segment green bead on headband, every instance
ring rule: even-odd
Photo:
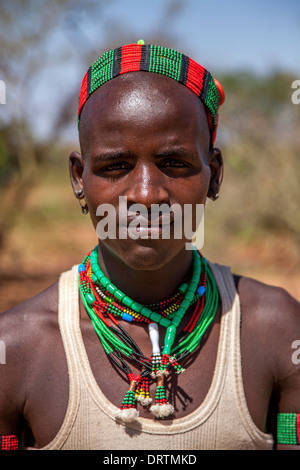
[[[170,78],[182,84],[188,88],[198,96],[204,105],[206,111],[210,133],[210,145],[212,146],[215,140],[218,123],[218,112],[219,106],[223,104],[225,97],[224,91],[220,83],[203,67],[185,55],[172,49],[154,45],[145,45],[142,40],[137,44],[125,45],[105,53],[98,59],[94,63],[87,71],[82,81],[79,99],[78,114],[78,125],[79,127],[81,113],[84,106],[90,96],[100,87],[117,76],[127,73],[138,71],[150,72],[160,74]]]
[[[277,444],[294,445],[300,445],[300,414],[294,413],[279,413],[277,416]]]

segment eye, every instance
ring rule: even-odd
[[[161,165],[162,168],[187,168],[188,166],[188,164],[180,160],[176,159],[168,159],[168,160],[163,162]]]
[[[106,166],[101,169],[101,172],[106,173],[115,173],[130,170],[131,167],[128,162],[124,162],[120,161],[122,162],[116,162]]]

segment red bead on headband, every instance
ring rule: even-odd
[[[138,44],[125,45],[105,53],[88,69],[83,79],[80,92],[78,112],[78,125],[79,125],[81,113],[84,106],[89,97],[100,87],[112,79],[122,74],[137,71],[143,71],[161,74],[174,80],[184,85],[197,95],[204,104],[207,115],[208,123],[210,131],[210,141],[211,147],[215,140],[218,123],[218,110],[225,100],[225,93],[220,83],[203,67],[199,64],[183,54],[174,50],[154,45],[144,45],[139,42]]]

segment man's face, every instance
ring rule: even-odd
[[[165,77],[155,74],[138,72],[123,75],[106,84],[91,96],[83,109],[80,126],[80,140],[82,156],[79,177],[81,181],[93,224],[95,229],[100,219],[96,214],[98,206],[102,204],[111,204],[119,212],[119,196],[126,197],[128,209],[134,204],[142,204],[150,211],[152,204],[178,204],[183,208],[185,204],[204,204],[210,186],[213,154],[209,149],[209,133],[205,111],[201,102],[190,90]],[[125,239],[106,239],[101,241],[101,250],[119,259],[132,268],[152,270],[164,265],[185,248],[186,238],[175,239],[171,228],[170,239],[152,239],[151,234],[151,226],[149,226],[149,237],[134,240],[129,237]]]

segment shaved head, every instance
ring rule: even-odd
[[[88,153],[90,137],[96,139],[103,137],[98,134],[96,123],[107,119],[107,131],[112,134],[119,132],[121,123],[133,121],[137,127],[146,126],[149,116],[158,123],[163,116],[170,115],[174,112],[175,107],[179,109],[179,118],[185,120],[186,124],[190,124],[192,115],[197,118],[194,123],[198,125],[197,133],[208,151],[210,136],[206,113],[202,103],[195,94],[182,85],[166,77],[144,72],[134,72],[120,76],[104,85],[92,95],[86,104],[82,112],[79,129],[79,135],[82,155],[84,156]],[[114,107],[114,113],[110,112]],[[144,131],[147,132],[147,126]],[[188,112],[184,112],[187,108]]]

